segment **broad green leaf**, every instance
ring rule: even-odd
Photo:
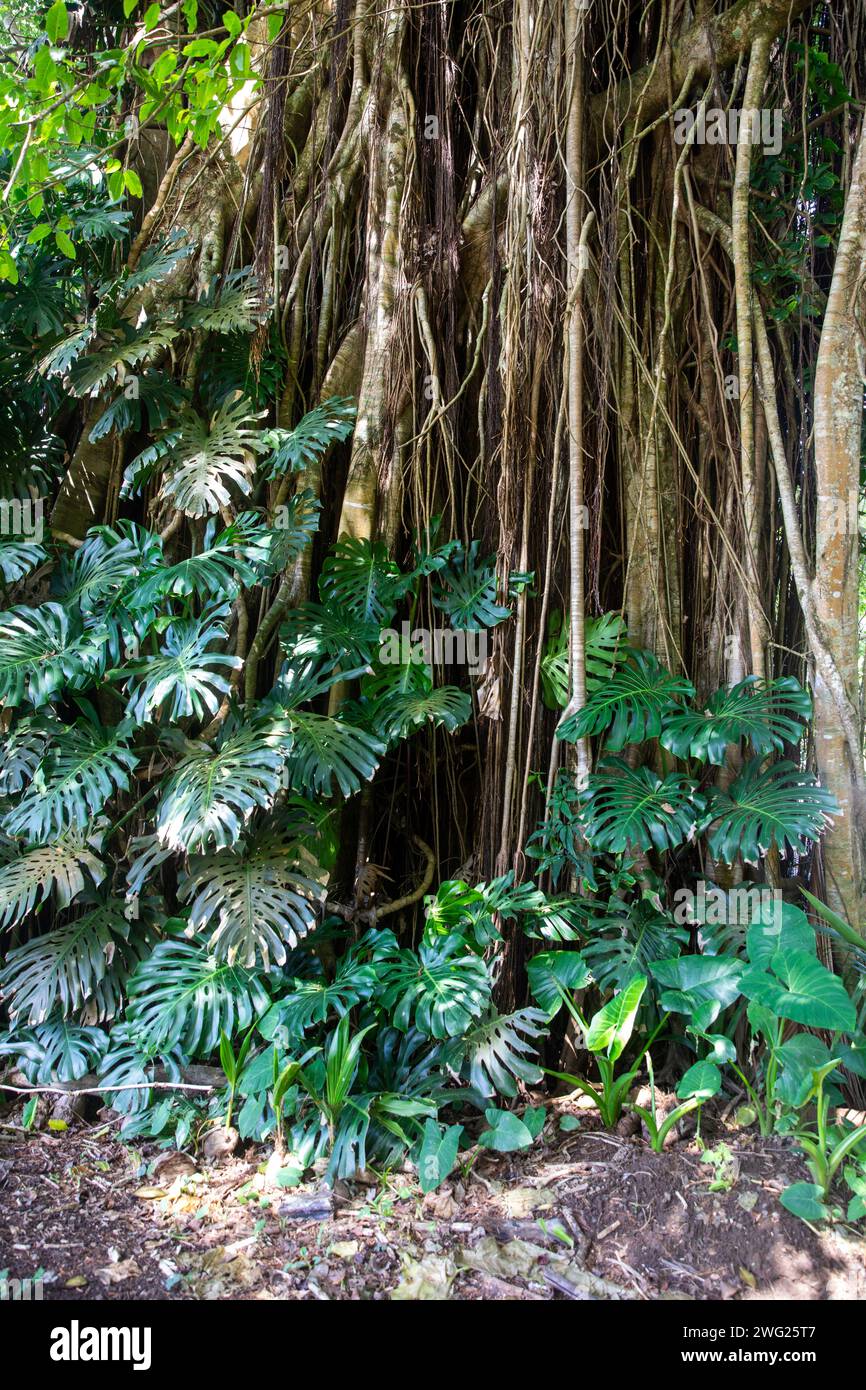
[[[591,981],[592,977],[586,962],[578,952],[562,950],[539,953],[531,959],[527,967],[530,989],[537,1002],[552,1018],[563,1004],[563,991],[570,992],[585,988]]]
[[[648,983],[646,977],[640,976],[630,982],[591,1019],[586,1038],[586,1046],[590,1052],[604,1052],[613,1062],[621,1055],[631,1036],[641,1001]]]
[[[752,966],[743,973],[740,983],[741,990],[746,997],[763,1005],[779,1016],[812,1028],[824,1028],[848,1033],[856,1028],[856,1011],[841,980],[820,963],[814,955],[801,951],[795,951],[786,956],[780,953],[771,960],[772,974]]]
[[[823,1189],[815,1183],[799,1182],[791,1185],[781,1193],[780,1200],[783,1206],[794,1215],[808,1222],[820,1222],[830,1215],[829,1210],[824,1201]]]
[[[426,1193],[435,1190],[454,1168],[458,1153],[460,1137],[463,1131],[463,1125],[440,1126],[433,1118],[427,1118],[424,1127],[424,1135],[419,1153],[418,1162],[419,1181],[422,1191]]]
[[[717,1094],[721,1087],[722,1079],[720,1069],[711,1061],[706,1059],[697,1062],[690,1067],[679,1081],[676,1093],[679,1099],[684,1100],[696,1097],[703,1101]]]
[[[817,953],[815,932],[804,913],[794,905],[786,903],[777,903],[767,916],[768,920],[754,921],[747,931],[747,948],[750,964],[761,969],[766,969],[775,954],[780,953],[786,956],[795,951],[813,955]]]
[[[722,1010],[732,1003],[740,992],[740,979],[743,969],[742,963],[734,958],[722,956],[684,955],[673,959],[651,963],[650,970],[656,982],[665,988],[658,1001],[665,1011],[688,1014],[696,1028],[703,1031],[710,1027]]]
[[[528,1126],[517,1116],[511,1112],[490,1108],[485,1111],[485,1117],[491,1128],[479,1134],[478,1142],[481,1146],[499,1152],[511,1152],[527,1148],[533,1143],[533,1135]]]

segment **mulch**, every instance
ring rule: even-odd
[[[117,1122],[75,1120],[65,1131],[22,1130],[20,1107],[6,1106],[0,1131],[0,1278],[42,1278],[45,1300],[205,1300],[226,1299],[372,1300],[763,1299],[835,1300],[866,1298],[866,1243],[862,1230],[841,1224],[815,1229],[786,1212],[777,1199],[787,1183],[808,1177],[794,1145],[717,1123],[707,1142],[724,1161],[707,1162],[693,1134],[655,1155],[639,1134],[604,1132],[594,1113],[556,1101],[540,1141],[519,1155],[482,1152],[468,1169],[425,1197],[409,1170],[322,1188],[320,1176],[296,1189],[269,1188],[263,1171],[269,1150],[255,1147],[217,1162],[178,1158],[153,1143],[120,1142]]]

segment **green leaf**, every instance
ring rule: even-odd
[[[425,1193],[435,1190],[453,1170],[457,1159],[460,1137],[463,1132],[463,1125],[440,1126],[432,1117],[425,1121],[423,1138],[418,1158],[418,1170],[421,1189]]]
[[[824,1220],[831,1214],[824,1201],[824,1193],[822,1187],[814,1183],[798,1182],[789,1186],[781,1193],[780,1200],[783,1206],[794,1215],[806,1221],[816,1222]]]
[[[661,666],[652,653],[640,650],[628,652],[628,663],[621,666],[588,697],[586,705],[557,727],[557,737],[572,742],[609,731],[604,745],[612,750],[620,750],[628,744],[644,742],[659,736],[662,728],[662,716],[677,705],[680,699],[694,696],[694,686],[683,677],[673,675]]]
[[[563,1004],[563,990],[572,992],[586,987],[593,979],[586,962],[578,952],[561,950],[538,953],[529,961],[527,971],[531,993],[551,1019]]]
[[[135,197],[140,198],[144,195],[141,180],[138,174],[133,169],[126,169],[123,174],[123,178],[125,189]]]
[[[445,1061],[455,1072],[459,1070],[466,1074],[473,1090],[484,1097],[497,1093],[512,1098],[517,1095],[517,1080],[535,1086],[544,1076],[535,1059],[539,1038],[546,1034],[546,1015],[540,1009],[526,1008],[507,1015],[495,1016],[476,1025],[460,1037],[454,1038],[445,1048]]]
[[[164,782],[156,813],[156,835],[161,842],[183,854],[210,848],[222,849],[235,843],[242,836],[255,808],[270,808],[282,784],[283,754],[281,747],[287,740],[287,728],[274,724],[266,727],[243,726],[222,736],[216,751],[210,744],[183,742],[185,754],[173,772]]]
[[[55,230],[54,235],[54,240],[59,251],[67,258],[73,260],[76,258],[76,250],[74,244],[69,236],[66,232],[59,230]]]
[[[319,583],[320,595],[324,603],[363,623],[374,623],[381,627],[391,619],[396,609],[396,588],[401,575],[397,567],[389,557],[384,544],[366,539],[344,536],[336,542],[325,561]]]
[[[646,977],[638,976],[629,983],[591,1019],[586,1037],[586,1048],[592,1052],[604,1052],[611,1061],[617,1060],[630,1039],[645,990],[648,982]]]
[[[480,561],[478,557],[480,542],[473,540],[461,566],[455,560],[437,574],[432,596],[434,607],[448,614],[454,628],[459,630],[491,628],[510,616],[511,610],[497,602],[497,580],[493,560]]]
[[[479,1135],[478,1142],[481,1146],[498,1152],[512,1152],[527,1148],[532,1144],[534,1136],[526,1124],[512,1112],[504,1111],[494,1108],[485,1110],[485,1118],[491,1127]]]
[[[760,969],[766,969],[774,955],[780,952],[785,955],[795,951],[816,955],[817,951],[815,932],[804,913],[792,904],[775,902],[768,912],[758,915],[769,919],[753,921],[746,932],[747,948],[750,964]]]
[[[734,958],[723,956],[684,955],[677,958],[653,962],[650,968],[654,980],[665,988],[658,1001],[665,1011],[688,1014],[696,1027],[702,1031],[710,1027],[722,1011],[736,999],[741,989],[742,963]]]
[[[680,1101],[696,1097],[704,1101],[717,1094],[721,1087],[722,1077],[720,1070],[712,1061],[706,1059],[697,1062],[690,1067],[679,1081],[676,1093]]]
[[[63,0],[55,0],[45,18],[46,32],[52,43],[57,43],[67,38],[69,25],[67,8]]]
[[[65,727],[52,739],[31,783],[16,806],[7,812],[0,823],[7,834],[14,837],[25,837],[31,842],[47,841],[71,831],[84,831],[112,797],[129,789],[131,774],[138,762],[137,756],[126,744],[131,731],[121,726],[107,729],[86,719]]]
[[[208,947],[222,958],[251,968],[259,959],[264,967],[284,964],[287,945],[293,948],[318,923],[317,909],[326,891],[313,875],[321,872],[290,826],[264,832],[233,849],[191,859],[188,873],[181,875],[178,891],[183,901],[191,901],[190,924],[194,931],[209,931]]]
[[[709,830],[708,843],[711,856],[731,864],[740,853],[747,862],[759,862],[772,846],[799,855],[807,854],[809,842],[816,841],[839,810],[832,793],[819,785],[815,777],[785,761],[762,770],[761,759],[752,759],[725,792],[714,788],[707,808],[717,828]]]
[[[91,1022],[113,1016],[122,1009],[122,992],[128,975],[153,944],[150,933],[125,921],[123,900],[115,898],[94,908],[72,922],[63,923],[9,951],[0,976],[0,986],[11,1017],[32,1025],[44,1022],[57,1007],[64,1018],[86,1006],[86,1016]]]
[[[228,616],[228,604],[207,607],[198,618],[171,621],[163,636],[160,654],[126,662],[124,666],[108,673],[108,679],[125,681],[129,700],[127,716],[136,722],[143,723],[160,716],[170,723],[191,715],[202,721],[215,715],[223,697],[229,693],[230,685],[223,672],[238,669],[244,664],[239,657],[210,649],[215,642],[225,643],[227,633],[223,622]]]
[[[31,1085],[51,1085],[79,1079],[95,1068],[108,1043],[108,1035],[99,1028],[74,1025],[64,1020],[53,1018],[33,1028],[20,1029],[0,1037],[0,1056],[16,1056],[18,1065]]]
[[[292,710],[285,714],[285,723],[288,733],[286,744],[286,771],[290,783],[296,790],[315,795],[329,796],[335,794],[335,785],[344,796],[351,796],[360,789],[364,782],[372,779],[386,750],[384,744],[376,736],[340,719],[309,711]]]
[[[314,464],[335,441],[347,439],[353,430],[356,413],[354,402],[349,397],[332,397],[306,414],[293,430],[275,429],[264,432],[263,442],[274,451],[264,465],[264,476],[270,481],[289,471],[298,471]]]
[[[605,613],[596,618],[586,618],[584,623],[585,663],[588,693],[592,694],[610,679],[617,663],[624,663],[630,651],[627,644],[626,625],[620,613]],[[541,677],[545,703],[551,708],[564,708],[569,699],[569,631],[568,618],[558,611],[551,616],[550,631],[541,665]]]
[[[157,945],[150,956],[137,967],[129,981],[128,1019],[152,1050],[180,1047],[190,1055],[206,1055],[218,1047],[221,1032],[231,1036],[246,1029],[269,1005],[268,995],[259,977],[250,971],[217,961],[198,945],[184,940],[164,940]]]
[[[823,1028],[843,1032],[853,1031],[856,1026],[856,1011],[841,980],[822,965],[812,953],[794,951],[787,955],[777,954],[771,961],[772,975],[753,966],[745,971],[740,982],[741,991],[746,997],[763,1005],[779,1016],[812,1028]]]
[[[163,455],[164,475],[160,496],[191,518],[201,518],[233,503],[231,487],[248,496],[252,490],[254,471],[253,455],[265,450],[249,401],[243,399],[224,402],[209,420],[205,420],[190,407],[183,408],[178,417],[177,425],[163,436],[167,446]],[[138,471],[134,460],[126,470],[124,485],[125,491],[138,490]]]
[[[831,1060],[831,1055],[827,1047],[820,1039],[809,1033],[799,1033],[781,1045],[776,1054],[783,1067],[775,1085],[775,1096],[785,1104],[797,1108],[805,1104],[813,1089],[813,1070],[826,1067]]]
[[[704,805],[704,797],[696,791],[696,784],[675,773],[662,779],[649,767],[631,768],[624,759],[610,757],[601,760],[598,772],[589,776],[581,812],[587,840],[596,851],[615,853],[655,848],[661,851],[676,848],[688,838]]]
[[[464,939],[456,934],[450,937],[422,943],[417,953],[407,950],[396,951],[379,966],[382,984],[381,1005],[391,1011],[394,1027],[407,1032],[411,1022],[430,1038],[444,1039],[463,1034],[489,1005],[491,984],[485,963],[469,949]]]
[[[54,893],[58,908],[67,907],[89,882],[99,885],[105,875],[105,867],[90,849],[73,841],[60,841],[53,844],[36,847],[0,866],[0,928],[16,925]]]
[[[46,703],[62,690],[81,690],[104,670],[108,630],[101,625],[84,631],[79,620],[58,603],[44,603],[37,608],[19,607],[0,614],[0,702],[11,708],[27,701],[37,707]]]
[[[710,696],[703,711],[676,709],[665,714],[661,743],[681,758],[692,757],[720,766],[724,764],[727,745],[738,743],[744,736],[750,739],[754,753],[761,758],[774,751],[782,752],[785,743],[796,743],[802,735],[802,723],[810,718],[812,707],[811,697],[793,677],[782,677],[767,683],[750,676],[731,688],[724,687]]]

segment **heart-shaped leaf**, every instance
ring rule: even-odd
[[[676,1094],[679,1099],[684,1100],[695,1097],[703,1101],[717,1094],[721,1087],[722,1077],[718,1067],[712,1062],[706,1059],[697,1062],[688,1069],[679,1082]]]
[[[660,998],[661,1007],[669,1012],[683,1013],[690,1016],[695,1027],[702,1031],[709,1027],[723,1010],[735,1000],[740,991],[740,978],[743,968],[741,962],[730,956],[683,955],[672,959],[654,962],[650,967],[652,975],[659,984],[666,987]]]
[[[779,952],[770,961],[772,973],[751,967],[744,972],[740,984],[743,995],[768,1008],[777,1015],[812,1028],[824,1028],[842,1032],[852,1032],[856,1025],[856,1011],[841,980],[820,963],[815,956],[803,951],[796,951],[786,955]]]

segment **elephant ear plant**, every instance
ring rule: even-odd
[[[587,1022],[571,994],[592,984],[592,975],[579,952],[552,951],[538,954],[529,962],[528,975],[533,995],[552,1021],[563,1005],[580,1028],[584,1046],[593,1056],[599,1079],[597,1085],[582,1077],[545,1068],[546,1073],[581,1091],[595,1101],[605,1127],[613,1127],[620,1118],[626,1098],[650,1045],[663,1025],[662,1018],[629,1067],[617,1074],[616,1065],[631,1038],[647,983],[646,976],[636,976]]]

